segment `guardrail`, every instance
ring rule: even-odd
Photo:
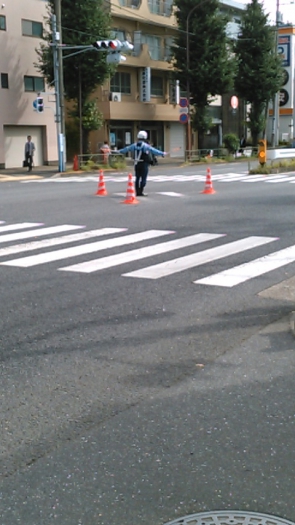
[[[117,162],[125,162],[125,164],[129,160],[133,162],[132,159],[126,158],[125,155],[118,153],[112,151],[109,155],[106,163],[106,157],[103,153],[78,155],[78,169],[82,169],[88,165],[88,167],[115,167]]]
[[[266,157],[267,159],[268,160],[272,162],[276,160],[282,159],[295,158],[295,148],[277,148],[273,149],[267,149]]]
[[[215,149],[207,149],[185,150],[185,160],[191,162],[205,160],[203,159],[217,158],[224,159],[229,157],[230,155],[227,149],[225,148],[219,148]],[[248,157],[257,156],[258,148],[246,147],[231,154],[232,157],[236,158],[243,157]]]

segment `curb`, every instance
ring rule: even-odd
[[[295,311],[293,311],[292,313],[291,311],[290,318],[290,325],[291,333],[292,331],[294,338],[295,336]]]

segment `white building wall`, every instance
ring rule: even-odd
[[[0,166],[5,168],[7,151],[7,139],[5,144],[4,126],[25,126],[21,129],[41,127],[46,131],[42,133],[43,149],[42,156],[37,157],[42,159],[44,163],[49,163],[57,160],[57,152],[56,125],[54,121],[54,111],[55,107],[54,96],[44,96],[44,103],[47,107],[42,114],[33,110],[33,102],[36,97],[36,92],[25,92],[24,76],[42,76],[33,65],[37,62],[37,55],[35,49],[39,47],[40,39],[33,36],[22,36],[22,19],[39,22],[43,22],[43,18],[46,14],[46,2],[38,0],[14,0],[6,2],[0,10],[0,15],[6,16],[6,30],[0,30],[0,47],[1,51],[0,68],[0,73],[8,73],[9,89],[0,87]],[[19,156],[16,155],[17,166],[19,166]],[[27,139],[24,132],[23,145]]]

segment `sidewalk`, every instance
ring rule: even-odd
[[[30,180],[42,178],[77,176],[86,176],[90,174],[96,174],[99,170],[92,170],[86,171],[82,170],[76,171],[73,170],[73,162],[66,164],[66,171],[62,173],[59,172],[58,165],[43,166],[35,167],[32,172],[29,173],[26,168],[12,168],[2,169],[0,172],[0,182],[4,182],[16,180]],[[178,159],[162,158],[159,163],[158,168],[169,166],[181,166],[185,163],[183,159]],[[110,173],[116,173],[123,170],[117,170],[107,166],[103,171]],[[127,164],[126,170],[130,169],[131,165]]]

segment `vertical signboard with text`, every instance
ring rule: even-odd
[[[143,102],[150,102],[151,96],[151,68],[149,67],[145,67],[147,68],[143,68],[140,72],[140,101]]]

